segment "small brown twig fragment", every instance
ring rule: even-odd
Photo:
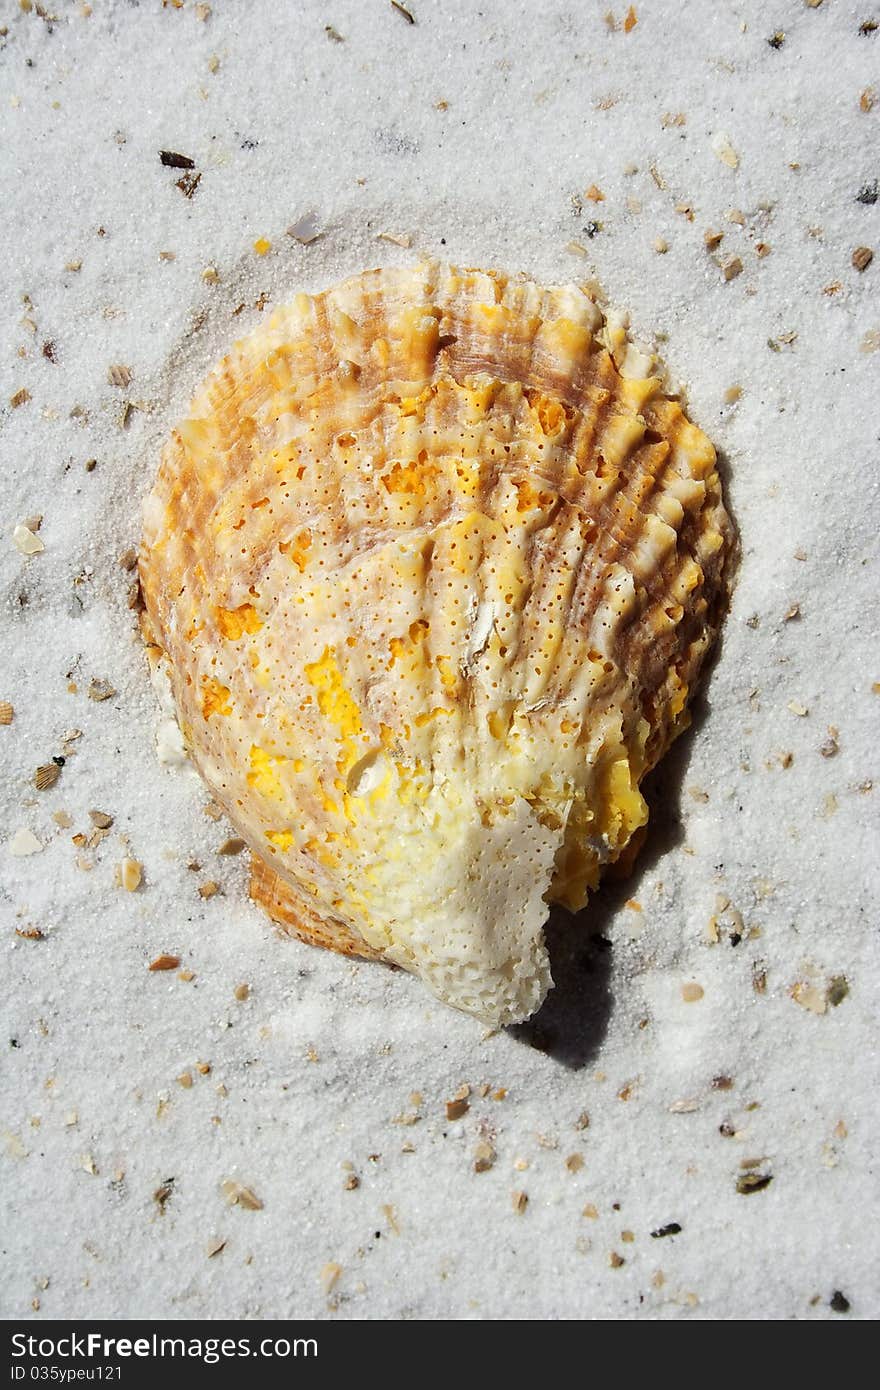
[[[118,871],[119,877],[119,884],[126,892],[136,892],[141,883],[143,875],[142,866],[139,861],[126,857],[122,861]]]
[[[227,1179],[220,1185],[229,1204],[240,1206],[247,1210],[256,1211],[262,1210],[264,1205],[262,1201],[251,1188],[231,1179]]]
[[[89,684],[87,693],[89,698],[94,701],[101,703],[114,697],[117,693],[116,689],[106,680],[99,678],[92,678]]]
[[[159,154],[160,161],[163,166],[183,170],[191,170],[195,168],[195,161],[189,157],[173,151],[161,150]]]
[[[772,1175],[753,1172],[748,1172],[739,1177],[736,1182],[736,1191],[742,1195],[750,1195],[768,1187],[773,1180]]]
[[[191,200],[195,193],[201,180],[201,173],[188,172],[184,174],[180,179],[176,181],[176,185],[183,194],[186,199]]]
[[[169,954],[162,954],[151,962],[148,968],[150,972],[162,972],[176,969],[180,964],[180,957]]]
[[[232,837],[224,841],[218,849],[217,853],[224,856],[233,856],[242,852],[246,846],[243,839],[236,837]]]

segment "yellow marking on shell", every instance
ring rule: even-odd
[[[217,679],[206,677],[203,682],[202,709],[203,716],[206,720],[215,714],[227,716],[232,713],[231,690]]]
[[[616,759],[607,766],[599,783],[599,804],[596,812],[595,827],[597,833],[605,837],[611,847],[622,848],[636,830],[645,824],[648,818],[648,807],[633,776],[629,758],[625,756]]]
[[[564,406],[554,398],[543,394],[539,394],[530,398],[531,405],[544,436],[552,437],[561,434],[567,422],[567,416]]]
[[[501,388],[501,384],[496,379],[487,377],[458,388],[457,392],[463,404],[465,422],[469,424],[482,425],[493,403]],[[474,452],[475,439],[469,439],[470,452]]]
[[[717,455],[714,447],[703,431],[680,414],[680,430],[675,449],[676,457],[683,458],[689,471],[699,480],[706,480],[711,476],[717,461]]]
[[[402,661],[405,657],[414,656],[418,657],[422,650],[421,645],[427,637],[430,625],[427,619],[418,619],[411,623],[405,636],[392,637],[389,642],[389,650],[392,658],[388,664],[389,669],[397,661]],[[415,661],[410,670],[415,671]]]
[[[248,661],[253,670],[256,683],[263,689],[269,689],[273,683],[275,672],[272,666],[261,660],[259,653],[252,646],[247,653]]]
[[[481,326],[490,334],[500,336],[501,330],[508,316],[508,312],[503,306],[496,304],[481,303],[476,306],[476,312],[483,321]]]
[[[564,845],[557,859],[557,868],[552,897],[575,911],[583,906],[588,892],[597,888],[604,863],[617,860],[636,833],[648,821],[648,808],[639,788],[639,781],[646,767],[645,749],[652,727],[646,718],[640,718],[635,730],[625,742],[609,728],[602,761],[592,787],[574,787]],[[542,786],[541,797],[546,806],[559,806],[559,794]],[[563,785],[563,795],[571,789]]]
[[[254,634],[262,628],[263,624],[252,604],[246,603],[235,609],[230,609],[218,607],[216,611],[217,626],[223,637],[232,641],[238,641],[245,633]]]
[[[340,862],[339,855],[329,849],[316,837],[312,837],[304,843],[303,848],[327,868],[335,868]]]
[[[286,757],[271,754],[256,744],[252,744],[250,751],[250,770],[246,776],[247,783],[263,796],[280,801],[285,798],[285,789],[278,772],[288,761]]]
[[[372,791],[368,793],[367,799],[371,804],[375,804],[387,798],[390,794],[392,782],[392,772],[390,766],[386,771],[382,779]]]
[[[609,468],[619,468],[627,457],[641,442],[644,436],[644,422],[638,417],[622,415],[611,416],[601,434],[601,454]]]
[[[720,533],[716,531],[707,532],[705,536],[701,538],[701,546],[702,552],[707,558],[718,552],[724,544],[724,539]]]
[[[415,726],[419,728],[423,727],[432,721],[441,716],[451,717],[455,711],[441,706],[437,706],[430,710],[417,715],[414,720]]]
[[[455,460],[455,471],[459,486],[458,490],[464,498],[473,498],[479,490],[480,482],[480,473],[478,460],[461,457]]]
[[[279,551],[283,554],[289,554],[291,561],[299,568],[300,572],[304,571],[308,562],[308,552],[312,543],[312,534],[309,528],[303,528],[297,535],[291,543],[279,543]]]
[[[590,327],[561,316],[543,327],[542,336],[552,351],[573,361],[583,358],[588,353],[592,339]]]
[[[703,578],[703,571],[697,562],[689,559],[682,565],[677,583],[681,588],[685,596],[689,594],[698,587]]]
[[[658,378],[652,377],[643,378],[639,377],[620,379],[616,382],[616,391],[621,402],[633,415],[638,416],[645,405],[655,394],[661,384]]]
[[[647,769],[646,749],[652,730],[649,722],[645,717],[640,717],[637,727],[635,737],[631,740],[629,750],[629,759],[634,779],[639,782]]]
[[[399,411],[402,418],[414,418],[420,421],[424,420],[425,408],[430,400],[434,397],[436,389],[432,382],[416,395],[406,396],[401,399]]]
[[[493,738],[504,742],[510,729],[511,717],[510,707],[491,710],[487,717],[488,728]]]
[[[293,842],[293,832],[289,829],[284,830],[273,830],[265,832],[267,839],[275,846],[283,852],[289,851]]]
[[[344,776],[358,760],[360,752],[356,739],[364,730],[359,707],[345,686],[332,648],[328,646],[319,660],[305,666],[304,671],[307,679],[317,691],[319,709],[337,731],[340,753],[336,761],[336,771]],[[319,795],[323,808],[329,815],[339,814],[339,804],[320,786]],[[337,790],[345,792],[345,782],[338,779],[333,783]]]
[[[470,511],[447,528],[444,547],[448,550],[448,561],[458,574],[469,576],[477,567],[481,553],[486,551],[505,533],[503,523],[481,512]]]
[[[688,695],[688,686],[682,682],[674,672],[670,674],[670,683],[672,692],[669,704],[669,712],[672,719],[676,719],[686,706]]]
[[[457,692],[460,684],[458,671],[453,659],[446,655],[437,655],[434,660],[445,690],[454,696]]]
[[[364,732],[359,708],[345,686],[333,649],[328,645],[319,660],[304,666],[305,677],[317,692],[319,709],[334,725],[344,739],[351,739]]]
[[[427,798],[430,790],[425,781],[425,767],[421,761],[417,760],[414,765],[409,765],[400,761],[395,761],[394,766],[398,776],[399,784],[397,798],[401,806],[405,807],[418,802],[424,802]]]
[[[382,484],[389,494],[407,494],[422,497],[429,491],[431,483],[440,473],[439,467],[428,460],[427,452],[422,450],[418,458],[409,464],[395,463],[391,470],[381,478]]]
[[[523,512],[538,508],[547,508],[553,501],[553,495],[535,487],[529,479],[524,479],[516,482],[517,500],[516,508],[518,512]]]

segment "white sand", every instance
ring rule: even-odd
[[[668,3],[640,0],[636,28],[609,32],[600,5],[412,0],[414,27],[383,0],[215,2],[205,21],[192,5],[54,2],[55,24],[7,5],[0,69],[4,149],[0,699],[15,705],[14,723],[1,729],[0,903],[7,987],[2,1099],[5,1316],[830,1318],[836,1289],[861,1319],[880,1314],[875,1238],[876,1022],[877,693],[877,434],[880,208],[856,197],[880,172],[880,32],[858,33],[872,5]],[[570,932],[554,1002],[529,1036],[484,1037],[478,1025],[435,1004],[415,980],[278,939],[244,893],[244,862],[216,856],[229,828],[206,819],[199,781],[161,769],[153,753],[155,711],[117,557],[132,542],[162,435],[223,345],[258,320],[255,304],[422,253],[561,279],[596,276],[645,333],[656,332],[696,416],[725,453],[745,558],[702,721],[659,776],[664,811],[634,879],[606,890],[592,909],[608,947]],[[83,731],[54,788],[37,793],[31,779],[74,727]],[[190,201],[158,158],[160,148],[192,156],[202,179]],[[13,526],[40,513],[45,551],[27,559],[12,544]],[[702,243],[710,226],[744,270],[728,283]],[[131,895],[113,885],[125,847],[144,865],[144,885]],[[73,845],[95,807],[116,819],[99,847]],[[303,248],[284,229],[312,208],[325,235]],[[264,1209],[228,1205],[220,1184],[231,1178],[253,1189]],[[191,981],[145,968],[160,952],[179,954]],[[7,845],[19,827],[34,832],[42,852],[17,859]],[[471,1085],[469,1113],[449,1123],[444,1102]],[[750,1170],[773,1181],[746,1196],[735,1185]],[[106,384],[112,363],[132,368],[128,390]],[[117,687],[104,703],[87,698],[93,677]],[[494,1167],[473,1171],[479,1142],[492,1143]],[[879,249],[863,274],[850,265],[860,245]],[[412,235],[411,251],[375,239],[379,231]],[[737,170],[717,158],[722,134],[740,157]],[[850,991],[835,1007],[825,993],[836,976]],[[204,902],[196,889],[210,878],[224,891]],[[594,183],[605,201],[571,206]],[[878,105],[862,111],[859,94],[874,84]]]

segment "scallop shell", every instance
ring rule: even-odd
[[[346,953],[384,959],[421,975],[438,997],[497,1026],[529,1017],[552,985],[543,935],[548,901],[576,909],[648,820],[639,783],[688,721],[687,704],[722,615],[733,540],[711,444],[627,337],[624,320],[603,312],[589,290],[427,263],[366,273],[315,297],[300,295],[239,343],[205,382],[167,446],[145,513],[141,576],[152,656],[170,683],[186,749],[254,853],[252,894],[290,933]]]

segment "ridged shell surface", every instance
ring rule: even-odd
[[[411,268],[368,272],[314,298],[302,294],[235,346],[199,391],[166,448],[155,487],[146,504],[141,567],[148,640],[171,686],[186,749],[254,852],[253,894],[278,922],[303,938],[355,954],[385,958],[421,975],[438,997],[497,1026],[523,1019],[539,1006],[551,983],[542,930],[549,901],[581,907],[605,865],[620,856],[648,818],[639,782],[687,721],[687,704],[723,611],[732,540],[712,447],[617,321],[585,289],[427,263]]]

